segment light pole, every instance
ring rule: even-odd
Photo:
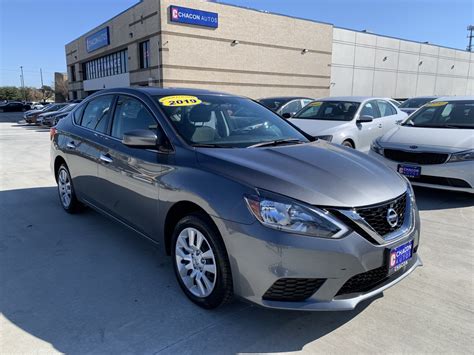
[[[22,91],[22,95],[25,102],[26,102],[26,95],[24,85],[24,79],[23,66],[20,66],[21,72],[21,79]]]

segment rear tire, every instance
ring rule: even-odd
[[[355,148],[353,144],[349,141],[347,140],[343,142],[342,145],[343,146],[353,149]]]
[[[182,218],[177,224],[173,232],[171,253],[173,258],[173,265],[176,277],[181,288],[190,300],[202,308],[211,309],[218,307],[230,301],[233,294],[233,289],[230,265],[225,247],[220,234],[205,215],[197,213]]]
[[[71,176],[67,167],[64,163],[58,169],[56,178],[58,185],[58,193],[61,205],[65,211],[72,214],[78,212],[82,209],[83,205],[78,201],[75,193]]]

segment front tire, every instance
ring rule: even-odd
[[[57,171],[57,175],[58,193],[61,205],[66,212],[71,213],[75,213],[81,210],[82,205],[77,199],[74,189],[71,176],[67,167],[65,164],[62,164]]]
[[[181,219],[175,227],[172,238],[172,251],[174,271],[179,284],[183,291],[191,301],[203,308],[212,309],[228,302],[232,298],[233,292],[232,280],[229,261],[222,238],[207,216],[200,214],[192,214]]]

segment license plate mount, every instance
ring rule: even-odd
[[[403,268],[408,264],[413,255],[413,240],[409,241],[391,249],[390,249],[388,262],[389,268],[389,275],[394,273]]]
[[[409,178],[419,178],[421,174],[421,167],[419,166],[414,166],[408,165],[398,164],[397,171],[401,174]]]

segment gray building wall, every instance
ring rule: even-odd
[[[348,95],[367,95],[406,98],[414,96],[429,95],[474,95],[474,53],[427,44],[392,38],[373,34],[338,28],[333,29],[333,49],[331,69],[331,96]]]

